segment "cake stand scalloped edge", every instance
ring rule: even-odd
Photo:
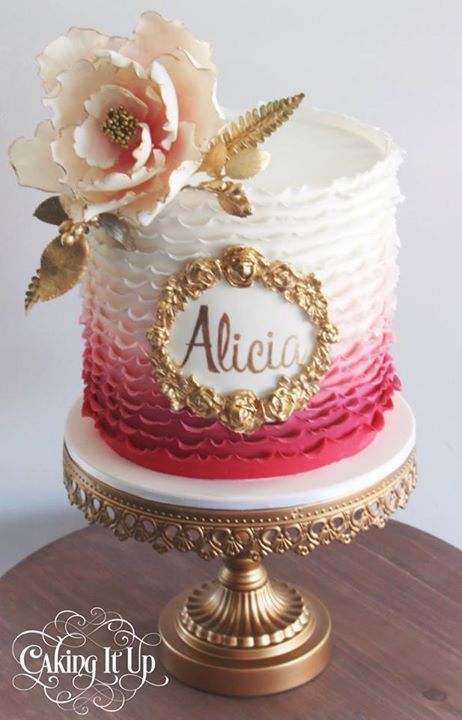
[[[193,551],[206,560],[220,556],[229,557],[247,556],[256,559],[271,553],[283,553],[290,550],[302,555],[307,555],[318,547],[336,541],[347,544],[361,532],[373,527],[383,527],[390,515],[400,508],[404,508],[416,483],[416,454],[414,450],[397,470],[365,490],[333,502],[256,510],[205,510],[144,499],[117,489],[92,476],[78,465],[64,445],[64,480],[70,503],[82,510],[88,522],[101,524],[111,529],[120,540],[131,538],[149,543],[156,551],[163,553],[173,549],[183,552]]]

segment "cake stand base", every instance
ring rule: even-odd
[[[322,672],[329,662],[331,651],[331,622],[327,610],[317,597],[297,587],[269,578],[260,561],[245,559],[227,559],[216,581],[203,583],[178,595],[161,612],[159,627],[163,642],[162,660],[166,670],[180,680],[199,689],[219,694],[243,696],[265,695],[290,689],[309,681]]]
[[[129,538],[148,543],[161,554],[171,550],[196,553],[203,559],[223,558],[223,565],[217,578],[187,590],[170,601],[160,615],[163,661],[167,672],[193,687],[218,694],[244,696],[272,694],[301,685],[321,673],[329,662],[331,645],[331,621],[322,603],[308,591],[268,577],[261,560],[271,553],[282,555],[291,550],[302,557],[331,542],[350,543],[356,536],[372,527],[383,527],[391,514],[406,504],[416,482],[414,418],[409,407],[399,395],[393,411],[388,414],[385,427],[370,446],[353,457],[327,467],[293,476],[255,481],[207,481],[168,476],[137,466],[115,454],[100,438],[90,419],[81,417],[79,403],[72,410],[67,421],[64,454],[64,474],[69,500],[83,510],[87,519],[111,529],[121,541]]]

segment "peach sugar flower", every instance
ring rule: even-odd
[[[195,39],[187,28],[177,21],[168,21],[155,12],[147,12],[140,17],[132,38],[110,37],[91,29],[73,28],[52,42],[38,58],[40,73],[45,92],[44,104],[52,111],[51,119],[40,122],[33,140],[18,138],[10,147],[10,158],[20,184],[59,194],[74,220],[89,219],[102,212],[114,212],[145,225],[149,224],[166,203],[185,185],[201,163],[202,153],[224,124],[215,99],[216,72],[211,60],[211,46]]]

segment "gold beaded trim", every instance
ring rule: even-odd
[[[187,408],[196,415],[209,419],[217,418],[234,432],[247,434],[255,432],[262,424],[287,420],[294,411],[301,410],[319,389],[317,383],[330,367],[330,345],[337,340],[338,331],[329,321],[327,300],[322,292],[320,281],[312,274],[304,275],[296,271],[287,263],[279,261],[270,262],[255,249],[245,246],[234,246],[227,249],[220,258],[204,257],[190,261],[181,272],[170,276],[162,291],[157,309],[156,324],[148,330],[147,337],[151,346],[150,358],[154,376],[175,410]],[[260,399],[252,390],[242,390],[222,395],[210,387],[200,385],[192,375],[185,376],[167,350],[171,330],[179,313],[183,311],[190,300],[196,300],[207,290],[215,286],[221,280],[236,288],[248,288],[258,281],[271,291],[279,292],[288,302],[298,305],[317,330],[315,348],[309,360],[299,373],[291,378],[283,375],[273,391]]]

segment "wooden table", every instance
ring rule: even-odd
[[[319,720],[432,720],[462,718],[462,553],[441,540],[392,520],[385,530],[369,530],[348,547],[331,545],[304,559],[291,554],[266,559],[265,566],[279,576],[313,590],[323,600],[331,613],[334,630],[334,658],[325,672],[314,681],[292,691],[268,697],[244,699],[220,697],[193,690],[172,679],[165,688],[144,687],[114,716],[123,720],[216,720],[279,718]],[[0,655],[1,683],[0,720],[37,720],[78,716],[53,706],[37,688],[24,694],[11,687],[11,679],[19,667],[11,657],[11,640],[24,629],[40,628],[60,610],[71,608],[85,614],[94,606],[117,610],[142,634],[155,630],[161,607],[185,586],[213,576],[219,564],[205,562],[192,554],[159,556],[146,545],[133,542],[119,543],[105,528],[91,527],[66,536],[28,557],[0,580]],[[96,709],[86,716],[95,720],[112,716]]]

